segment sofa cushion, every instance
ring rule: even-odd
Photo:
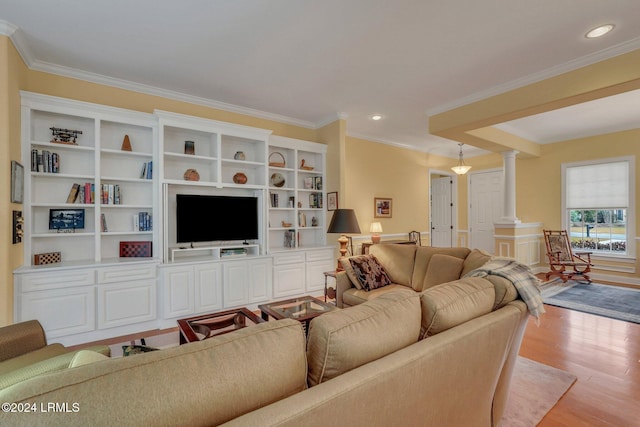
[[[14,371],[57,356],[69,353],[69,350],[59,343],[54,343],[49,345],[13,358],[0,362],[0,375]]]
[[[349,258],[349,262],[359,284],[361,289],[368,291],[386,286],[392,283],[385,270],[373,255],[365,255],[358,257],[353,257]]]
[[[77,402],[81,410],[71,415],[62,413],[59,424],[88,425],[96,425],[96,419],[115,424],[140,425],[218,425],[258,408],[280,400],[306,389],[307,366],[304,334],[300,323],[292,318],[261,323],[205,340],[163,350],[145,353],[134,356],[107,360],[31,379],[14,385],[0,392],[3,401],[35,403],[39,407],[42,402]],[[46,418],[35,418],[41,425],[52,424],[50,412]],[[125,414],[126,418],[113,418]]]
[[[466,258],[464,264],[462,272],[460,277],[463,277],[471,271],[481,267],[491,259],[491,255],[487,252],[483,250],[479,249],[473,249]]]
[[[79,350],[71,360],[69,364],[69,368],[77,367],[82,366],[104,360],[109,360],[109,356],[93,351],[89,350]]]
[[[494,275],[488,275],[483,278],[489,281],[494,285],[495,293],[495,300],[493,310],[495,310],[504,306],[510,302],[515,300],[518,296],[518,292],[512,282],[505,278],[500,276]]]
[[[415,294],[415,291],[408,287],[402,285],[392,284],[387,286],[370,291],[367,291],[363,289],[351,288],[345,291],[342,295],[343,305],[352,306],[360,304],[391,292],[404,292],[410,295]]]
[[[395,244],[379,244],[373,245],[369,248],[369,253],[375,256],[378,261],[385,269],[388,275],[393,283],[411,287],[413,282],[411,282],[415,259],[415,255],[417,246],[413,245]]]
[[[308,333],[307,358],[309,366],[308,383],[313,386],[338,376],[345,372],[394,352],[417,342],[420,334],[420,326],[421,314],[419,296],[414,292],[391,292],[357,306],[327,313],[312,320]]]
[[[495,293],[493,284],[483,278],[471,277],[435,286],[424,291],[420,295],[422,314],[421,337],[434,335],[472,319],[491,312],[495,302]]]
[[[433,256],[437,254],[447,255],[459,258],[463,260],[469,255],[470,249],[462,247],[449,248],[427,247],[426,246],[417,248],[415,259],[415,265],[413,271],[412,283],[414,290],[419,292],[423,290],[422,288],[428,267]]]
[[[460,278],[460,274],[462,270],[464,261],[463,259],[453,256],[442,254],[435,254],[431,257],[423,283],[422,290],[424,290],[440,284],[456,280]]]

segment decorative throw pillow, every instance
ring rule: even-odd
[[[382,266],[372,254],[349,259],[351,266],[358,281],[364,290],[368,291],[388,285],[392,283],[388,275]]]

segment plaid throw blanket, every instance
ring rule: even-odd
[[[488,275],[494,275],[502,277],[512,282],[521,298],[526,304],[530,313],[539,321],[540,315],[544,313],[543,299],[540,292],[540,281],[532,272],[528,266],[522,264],[511,258],[493,257],[482,266],[466,274],[465,277],[485,277]]]

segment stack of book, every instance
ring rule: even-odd
[[[37,149],[31,149],[31,171],[34,172],[55,173],[59,173],[60,169],[60,157],[58,153],[53,152],[53,153],[47,150],[38,151]]]
[[[122,204],[122,200],[121,195],[120,186],[116,184],[102,184],[101,197],[101,203],[104,204],[118,204],[116,205]]]
[[[66,203],[72,204],[73,203],[92,204],[95,202],[94,197],[95,188],[93,183],[80,184],[74,183],[71,188],[67,198]]]
[[[133,231],[152,231],[152,215],[147,212],[141,212],[133,215]]]

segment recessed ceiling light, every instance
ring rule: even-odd
[[[370,116],[370,119],[376,121],[380,120],[384,117],[383,116],[379,114],[375,114]]]
[[[612,31],[614,29],[614,25],[612,24],[605,24],[607,25],[602,25],[595,28],[586,33],[585,37],[588,38],[597,38],[603,36],[608,33]]]

